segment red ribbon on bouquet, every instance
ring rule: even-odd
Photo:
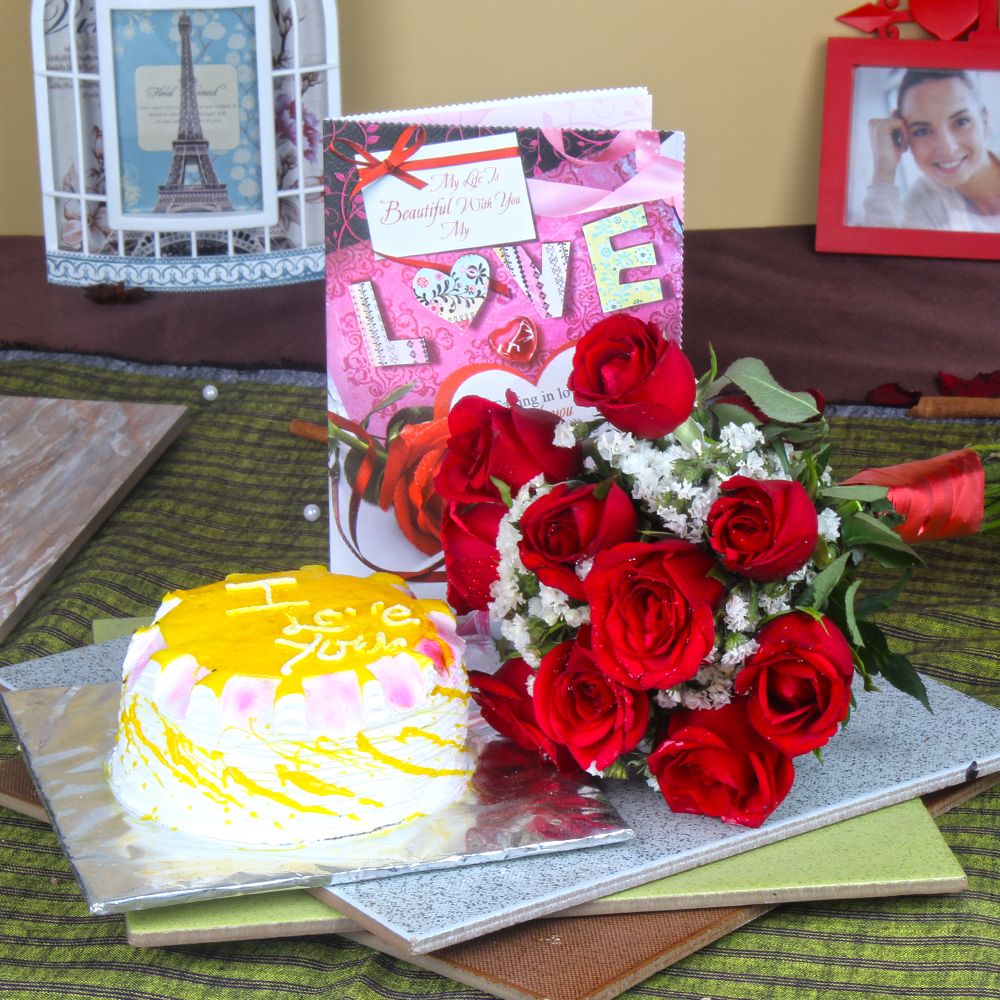
[[[413,159],[426,141],[426,132],[422,126],[408,126],[399,136],[391,149],[382,159],[354,141],[346,139],[339,140],[360,158],[353,158],[340,152],[332,142],[328,148],[333,155],[357,168],[359,179],[352,192],[352,197],[368,185],[384,176],[392,176],[418,189],[426,187],[427,182],[414,175],[414,171],[461,165],[505,158],[519,157],[518,147],[513,146]]]
[[[985,474],[979,454],[969,449],[962,449],[928,459],[879,468],[864,470],[843,481],[842,485],[871,485],[888,487],[888,500],[905,521],[896,530],[906,542],[914,543],[978,533],[984,517]]]

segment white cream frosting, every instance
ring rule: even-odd
[[[460,797],[468,785],[472,760],[466,748],[468,688],[453,617],[439,603],[408,600],[389,607],[410,609],[379,613],[387,634],[369,650],[359,641],[344,654],[316,658],[317,646],[287,671],[269,666],[244,673],[238,664],[203,663],[190,651],[170,647],[170,617],[184,607],[184,591],[167,597],[152,627],[135,634],[124,662],[119,731],[110,763],[111,786],[119,800],[135,815],[178,830],[238,844],[287,844],[363,833],[433,812]],[[267,602],[281,621],[305,622],[303,609],[278,608],[277,589]],[[314,601],[308,612],[322,624],[331,620]],[[231,612],[228,621],[219,616],[219,629],[234,629]],[[297,636],[288,626],[277,634]]]

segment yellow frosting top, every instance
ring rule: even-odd
[[[413,598],[402,579],[390,573],[377,573],[365,578],[332,574],[323,566],[306,566],[299,570],[267,574],[232,574],[216,584],[168,593],[163,602],[180,601],[157,622],[167,647],[150,658],[163,666],[181,655],[190,654],[211,673],[200,682],[219,693],[232,674],[277,679],[282,693],[301,689],[302,678],[352,669],[362,684],[372,676],[367,667],[379,659],[405,652],[428,664],[432,659],[417,648],[426,639],[438,646],[441,661],[449,667],[454,657],[450,645],[441,638],[428,613],[435,610],[452,618],[449,608],[441,601]]]

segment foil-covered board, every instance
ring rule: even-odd
[[[105,913],[296,886],[317,886],[402,873],[507,860],[531,854],[613,844],[632,837],[632,833],[587,775],[560,775],[499,737],[478,717],[469,729],[476,765],[466,797],[431,815],[369,834],[288,847],[241,848],[172,831],[130,815],[112,795],[105,772],[116,730],[120,682],[2,691],[0,695],[33,777],[92,912]],[[55,665],[56,676],[41,659],[30,671],[33,682],[73,678],[72,657],[63,652]],[[90,680],[100,676],[90,660],[84,672]],[[118,661],[109,665],[117,673]]]

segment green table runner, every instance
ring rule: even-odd
[[[203,380],[132,374],[50,360],[2,363],[0,393],[185,404],[193,411],[189,427],[38,601],[0,650],[0,667],[87,643],[93,618],[149,614],[167,590],[204,584],[232,571],[267,571],[326,561],[327,519],[309,523],[301,515],[306,502],[325,506],[324,448],[288,435],[288,419],[323,420],[323,390],[245,382],[220,384],[217,402],[202,400]],[[629,998],[796,1000],[858,997],[1000,1000],[1000,788],[943,816],[939,824],[969,876],[969,890],[959,896],[802,904],[780,908],[623,994]],[[6,997],[167,998],[237,1000],[321,996],[337,1000],[442,997],[478,1000],[487,995],[334,936],[134,951],[126,944],[122,917],[90,917],[53,832],[44,824],[0,809],[0,986]],[[1000,542],[974,538],[936,544],[923,552],[927,562],[884,623],[895,644],[928,674],[1000,707]],[[917,458],[1000,436],[1000,426],[839,417],[832,422],[840,473]],[[17,752],[9,729],[1,723],[0,758]]]

